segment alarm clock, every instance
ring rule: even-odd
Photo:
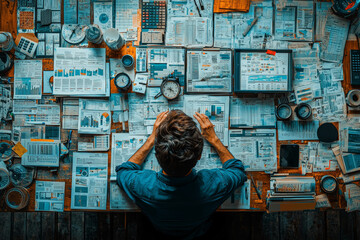
[[[326,175],[322,177],[320,181],[320,187],[323,192],[328,193],[333,193],[337,190],[338,184],[336,178],[330,175]]]
[[[160,87],[160,91],[155,97],[155,99],[161,96],[162,95],[169,100],[173,100],[177,98],[179,95],[181,91],[181,88],[179,83],[179,79],[178,77],[174,78],[171,74],[169,77],[164,78],[162,82]]]
[[[86,35],[84,30],[80,25],[76,24],[64,24],[62,28],[62,36],[66,42],[70,43],[71,44],[78,44],[82,42],[85,38]]]
[[[278,106],[277,105],[276,112],[276,116],[278,119],[283,121],[288,120],[291,118],[292,114],[292,110],[289,104],[285,103],[283,103]]]
[[[294,111],[295,111],[297,117],[302,120],[306,120],[310,118],[312,115],[312,109],[310,105],[306,103],[299,103],[301,104],[297,105]]]
[[[119,73],[115,76],[114,81],[115,85],[118,89],[119,90],[124,91],[128,90],[131,85],[131,80],[128,74],[124,73]]]

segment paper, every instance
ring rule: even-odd
[[[31,115],[26,115],[25,120],[26,124],[35,124],[56,125],[60,125],[60,105],[56,104],[38,104],[36,109],[36,113]]]
[[[345,199],[347,203],[346,210],[348,212],[350,212],[360,210],[360,187],[353,183],[345,185],[346,189],[346,190],[344,193]]]
[[[40,181],[36,181],[35,196],[35,210],[38,211],[48,211],[63,212],[64,208],[65,188],[65,182],[60,182]]]
[[[147,68],[147,48],[136,47],[136,72],[146,72]]]
[[[228,144],[228,137],[229,115],[229,97],[223,96],[186,95],[184,97],[184,111],[187,115],[192,117],[196,112],[207,115],[211,123],[215,125],[215,133],[226,147]],[[196,119],[193,120],[197,123]]]
[[[132,201],[122,189],[120,189],[119,185],[115,182],[110,182],[110,209],[113,210],[115,209],[120,210],[137,210],[139,209],[136,204]]]
[[[106,53],[104,48],[56,48],[54,56],[54,74],[53,95],[74,95],[81,96],[106,95],[105,63],[106,57]]]
[[[285,1],[277,0],[275,2],[276,7],[275,10],[275,39],[281,40],[296,41],[313,41],[314,27],[315,20],[314,9],[314,1],[305,1],[289,0]]]
[[[147,136],[142,136],[132,135],[128,133],[112,133],[111,162],[111,171],[110,180],[116,180],[116,166],[120,165],[125,162],[129,160],[134,153],[144,144],[147,139]],[[148,169],[156,171],[160,171],[160,167],[155,156],[154,151],[151,151],[145,161],[143,165],[143,169]]]
[[[317,134],[317,130],[319,127],[319,121],[293,121],[287,122],[281,121],[277,121],[278,136],[278,140],[280,141],[291,140],[318,140]]]
[[[233,128],[275,128],[276,124],[275,109],[274,101],[271,99],[245,98],[230,97],[230,127]]]
[[[271,36],[273,31],[273,12],[272,1],[259,1],[255,2],[252,2],[249,10],[247,13],[241,12],[214,14],[214,47],[227,48],[247,48],[258,49],[263,47],[265,36]],[[244,37],[243,34],[248,26],[253,22],[255,18],[259,18],[255,24]]]
[[[110,134],[111,120],[111,116],[110,105],[108,100],[84,99],[79,99],[79,112],[78,131],[79,133],[88,134]]]
[[[17,12],[17,33],[35,33],[35,17],[36,19],[35,12],[35,7],[18,7]]]
[[[148,63],[149,79],[148,86],[160,86],[162,82],[163,78],[167,77],[171,74],[179,78],[179,82],[181,86],[184,86],[185,70],[185,50],[178,48],[152,48],[148,50]]]
[[[39,57],[53,57],[54,53],[54,49],[60,46],[60,33],[57,33],[58,30],[59,32],[61,28],[60,28],[56,30],[56,26],[53,26],[55,27],[49,29],[48,32],[43,33],[39,33],[37,34],[39,41],[38,46],[36,50],[36,56]]]
[[[1,104],[0,113],[0,121],[5,120],[12,120],[11,113],[12,108],[13,110],[13,103],[11,93],[11,85],[4,85],[0,84],[0,100]]]
[[[53,78],[53,71],[44,71],[43,74],[43,93],[47,93],[52,94],[52,86],[50,84],[50,80],[52,76]]]
[[[14,99],[41,99],[42,91],[42,60],[14,60]]]
[[[148,79],[148,75],[146,74],[141,74],[139,72],[136,76],[132,86],[132,91],[138,93],[145,94],[147,86]]]
[[[104,33],[105,30],[113,27],[112,18],[113,20],[112,11],[112,2],[95,2],[93,3],[94,19],[94,24],[97,24],[101,29]]]
[[[240,159],[243,163],[246,171],[260,171],[273,172],[277,171],[277,162],[276,139],[276,129],[245,129],[241,130],[229,130],[229,151],[233,154],[235,158]]]
[[[139,8],[140,8],[138,0],[116,0],[115,3],[115,27],[118,31],[123,33],[127,32],[127,29],[131,28],[138,25],[138,12],[140,15]]]
[[[325,29],[325,25],[327,20],[328,12],[329,11],[331,11],[331,6],[334,5],[330,2],[315,2],[316,6],[316,24],[315,31],[316,29],[315,36],[315,40],[317,41],[321,41],[324,39]]]
[[[77,23],[81,25],[90,25],[90,14],[91,4],[90,0],[78,0],[78,11],[77,13],[78,19]]]
[[[89,140],[91,141],[86,141],[78,140],[78,151],[108,151],[110,147],[110,136],[108,135],[99,135],[97,136],[92,136]]]
[[[236,189],[227,200],[224,201],[220,207],[220,209],[250,209],[251,189],[251,187],[250,180],[247,180],[244,184],[244,185]]]
[[[59,167],[59,154],[60,142],[59,140],[41,139],[21,139],[21,143],[28,151],[23,155],[21,160],[21,164],[25,166],[32,166],[53,167]]]
[[[108,162],[108,157],[107,153],[85,153],[73,152],[72,178],[71,199],[71,209],[83,209],[106,210],[107,194],[107,184]]]
[[[326,194],[320,194],[322,195],[318,195],[315,197],[316,201],[316,208],[326,208],[331,207],[331,204]]]
[[[232,55],[231,51],[187,51],[187,81],[186,88],[187,92],[192,93],[228,93],[232,92]]]
[[[77,0],[64,0],[64,9],[66,9],[66,11],[64,11],[64,24],[77,24]]]
[[[62,128],[65,129],[78,129],[79,103],[79,99],[75,99],[65,98],[64,97],[62,107],[63,105],[62,118]]]

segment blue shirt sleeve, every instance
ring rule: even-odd
[[[128,161],[116,167],[117,177],[117,182],[118,184],[134,202],[135,201],[135,197],[134,199],[135,194],[134,189],[135,191],[135,179],[138,172],[141,171],[141,166],[132,162]]]
[[[240,160],[236,159],[232,159],[225,162],[222,169],[220,169],[220,173],[224,179],[225,180],[227,196],[227,194],[231,194],[234,190],[243,185],[247,178],[243,164]]]

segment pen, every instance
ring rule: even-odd
[[[251,174],[249,174],[251,179],[251,183],[252,183],[256,191],[257,195],[260,200],[262,199],[261,196],[261,195],[258,189],[255,184],[253,177]]]
[[[254,18],[254,19],[250,25],[248,25],[243,34],[244,38],[246,36],[251,29],[256,23],[259,17],[258,17]]]

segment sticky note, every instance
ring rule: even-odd
[[[19,141],[12,149],[19,157],[22,157],[27,151],[28,150],[24,147],[22,145]]]

